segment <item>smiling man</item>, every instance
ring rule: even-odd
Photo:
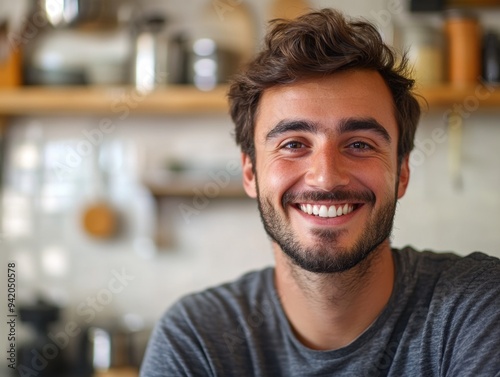
[[[350,20],[334,10],[323,10],[305,15],[293,21],[275,20],[265,40],[265,48],[233,82],[229,92],[231,114],[236,127],[236,139],[242,150],[243,184],[248,195],[256,198],[264,227],[272,242],[276,267],[249,273],[236,281],[185,297],[171,308],[157,325],[150,341],[141,372],[142,377],[166,376],[500,376],[500,261],[479,252],[463,257],[448,253],[419,252],[409,247],[399,250],[391,248],[390,238],[397,200],[405,194],[410,174],[408,161],[420,112],[404,57],[399,60],[383,42],[373,26],[361,20]]]

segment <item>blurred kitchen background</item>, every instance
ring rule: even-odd
[[[255,202],[244,195],[240,182],[239,152],[234,143],[225,97],[227,79],[259,48],[268,19],[275,17],[293,17],[309,8],[331,7],[375,21],[386,41],[398,49],[408,49],[425,107],[411,161],[412,174],[409,190],[399,203],[392,244],[467,254],[477,249],[500,258],[500,65],[499,61],[500,1],[314,0],[307,1],[253,0],[44,0],[0,1],[0,103],[1,153],[0,254],[3,287],[7,287],[7,263],[15,263],[16,279],[15,313],[16,317],[15,347],[17,363],[41,376],[135,376],[151,328],[167,307],[182,295],[235,278],[244,273],[273,263],[269,242],[261,226]],[[9,375],[9,326],[2,325],[0,375]],[[9,320],[7,288],[0,289],[2,324]]]

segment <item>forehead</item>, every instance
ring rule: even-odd
[[[391,93],[385,82],[378,72],[370,70],[352,70],[337,73],[327,76],[304,79],[292,84],[276,86],[265,90],[261,98],[256,119],[255,137],[258,137],[272,128],[279,122],[285,119],[301,119],[313,122],[328,130],[335,131],[340,121],[351,118],[373,118],[385,128],[397,140],[398,129],[395,118],[394,105]]]

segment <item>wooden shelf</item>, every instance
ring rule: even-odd
[[[127,112],[149,114],[166,114],[209,113],[222,113],[227,111],[227,105],[226,96],[227,86],[220,86],[209,92],[201,91],[191,86],[178,85],[159,89],[149,93],[143,94],[130,87],[41,87],[24,87],[0,89],[0,115],[56,114],[73,113],[98,114],[115,114],[119,116]]]
[[[471,107],[479,106],[482,109],[500,109],[500,86],[491,84],[484,84],[478,83],[477,85],[467,86],[462,86],[440,85],[417,88],[416,92],[426,99],[421,101],[424,110],[428,107],[429,110],[448,108],[453,109],[454,105],[459,105]]]
[[[226,85],[222,85],[209,92],[204,92],[187,85],[178,85],[159,89],[147,94],[141,94],[130,87],[30,87],[6,88],[0,89],[0,115],[6,116],[46,114],[106,114],[119,116],[130,113],[167,115],[172,114],[226,113],[228,109],[226,94],[228,89]],[[448,107],[463,103],[470,97],[478,99],[480,108],[500,108],[500,86],[484,86],[478,84],[474,86],[460,87],[445,85],[418,88],[417,92],[424,97],[430,110]],[[428,107],[423,100],[424,108]]]
[[[145,182],[145,185],[155,197],[184,197],[205,196],[212,199],[219,198],[246,198],[247,196],[243,188],[240,180],[229,183],[227,186],[223,187],[218,186],[213,182],[207,181],[179,180],[181,179],[170,182],[160,183]],[[214,187],[218,187],[215,190]]]

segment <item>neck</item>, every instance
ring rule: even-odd
[[[376,319],[386,305],[391,295],[394,283],[394,265],[388,239],[376,249],[362,262],[350,270],[342,273],[326,274],[319,274],[308,272],[293,264],[277,245],[274,245],[276,262],[276,286],[283,308],[294,331],[299,340],[307,347],[320,350],[337,349],[345,346],[352,342],[368,328]]]

